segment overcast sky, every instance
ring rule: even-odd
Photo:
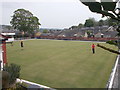
[[[10,25],[11,16],[12,16],[14,11],[21,8],[28,10],[33,13],[33,15],[38,17],[41,24],[40,28],[58,28],[62,29],[65,28],[69,28],[70,26],[77,25],[80,23],[83,23],[84,25],[85,20],[91,17],[93,17],[97,20],[100,20],[102,15],[94,13],[90,12],[90,11],[87,6],[83,5],[79,0],[18,0],[3,0],[5,1],[0,1],[0,24],[9,25]]]

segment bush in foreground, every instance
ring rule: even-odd
[[[11,86],[15,84],[16,80],[16,79],[20,77],[20,70],[21,70],[20,66],[12,63],[13,64],[8,65],[8,64],[5,65],[3,69],[3,72],[8,72],[8,75],[6,79],[10,79],[8,80],[6,81],[9,81],[9,86]],[[4,77],[4,76],[3,75],[3,77]],[[4,82],[4,81],[3,80],[3,82]],[[4,88],[4,87],[3,86],[3,88]]]

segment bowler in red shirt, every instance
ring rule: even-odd
[[[93,55],[95,52],[95,46],[96,45],[92,44],[92,49]]]

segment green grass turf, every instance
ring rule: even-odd
[[[8,44],[7,47],[7,53],[8,63],[14,63],[20,65],[21,65],[21,74],[20,78],[44,85],[54,88],[105,88],[110,75],[110,73],[114,64],[116,58],[116,54],[106,51],[98,47],[96,47],[96,53],[92,55],[91,46],[92,42],[69,41],[68,41],[48,40],[27,40],[29,41],[24,41],[24,48],[22,51],[20,45],[20,41],[13,42],[14,46],[12,46]],[[117,50],[118,49],[114,46],[103,43],[100,44]],[[98,43],[94,43],[95,45]]]

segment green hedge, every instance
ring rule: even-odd
[[[118,45],[117,42],[118,41],[112,40],[108,41],[106,43],[117,46]]]

